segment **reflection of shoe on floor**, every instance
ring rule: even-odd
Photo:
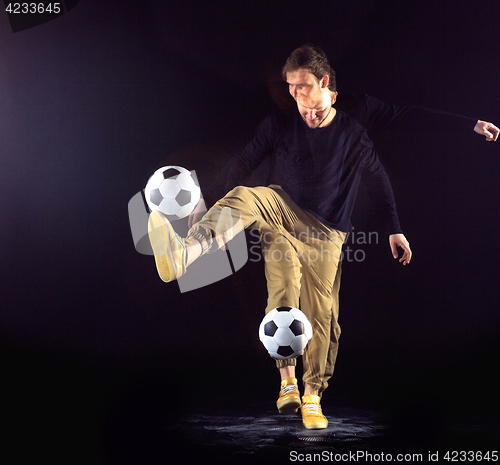
[[[281,381],[281,387],[277,403],[277,407],[280,413],[296,413],[301,404],[299,391],[296,378],[287,378]]]
[[[170,223],[163,214],[157,211],[153,211],[149,216],[148,227],[148,233],[150,242],[152,247],[159,276],[163,281],[168,282],[175,280],[184,274],[186,270],[187,254],[186,241],[177,234]]]
[[[322,429],[326,428],[328,424],[328,420],[322,413],[320,402],[320,397],[316,395],[309,395],[301,397],[303,402],[301,406],[301,412],[304,425],[307,429]]]

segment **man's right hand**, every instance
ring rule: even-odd
[[[206,212],[206,207],[205,202],[203,198],[201,198],[197,205],[191,214],[189,215],[188,220],[188,224],[189,228],[190,228],[202,218]]]

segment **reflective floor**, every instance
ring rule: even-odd
[[[381,419],[371,412],[344,408],[327,417],[329,422],[328,428],[323,430],[308,430],[303,427],[300,414],[281,415],[275,411],[269,410],[249,415],[247,411],[243,416],[240,412],[230,412],[206,414],[195,414],[184,417],[179,424],[169,430],[185,440],[215,458],[228,463],[235,463],[245,459],[249,461],[279,459],[290,460],[304,453],[336,454],[342,451],[357,451],[370,449],[375,443],[377,438],[381,438],[387,427]]]
[[[188,357],[154,360],[148,365],[141,360],[124,368],[113,365],[89,365],[65,358],[56,358],[6,351],[4,394],[5,404],[1,418],[4,431],[2,445],[11,449],[16,463],[38,463],[43,457],[53,465],[129,465],[161,465],[198,463],[245,464],[268,464],[321,462],[337,463],[346,461],[361,463],[382,462],[380,454],[399,454],[422,454],[420,462],[439,451],[441,460],[447,451],[490,452],[488,463],[499,463],[492,452],[500,450],[500,408],[497,383],[493,373],[497,357],[486,358],[482,363],[466,365],[462,370],[450,370],[441,375],[411,376],[412,364],[395,366],[391,378],[379,378],[379,364],[370,371],[368,363],[346,374],[339,373],[339,379],[323,396],[321,406],[330,423],[325,430],[305,430],[300,414],[280,415],[275,405],[278,388],[274,365],[250,360],[238,371],[237,361],[221,357],[213,364],[201,356]],[[457,455],[455,461],[473,462]]]
[[[18,463],[33,463],[32,457],[49,457],[51,464],[134,465],[160,465],[202,463],[217,463],[234,465],[326,462],[331,463],[347,462],[365,463],[382,462],[380,454],[393,454],[393,461],[397,462],[395,454],[420,454],[420,459],[410,463],[426,462],[429,455],[439,452],[441,459],[447,451],[490,451],[490,459],[482,462],[496,463],[491,452],[500,450],[500,411],[496,393],[485,391],[485,384],[475,391],[468,389],[445,390],[431,382],[426,390],[417,385],[413,390],[400,388],[387,391],[387,395],[367,397],[369,382],[360,383],[357,391],[344,386],[337,387],[322,398],[322,408],[330,423],[326,430],[305,430],[300,414],[280,415],[276,408],[276,388],[263,382],[248,384],[240,373],[202,373],[205,384],[178,385],[177,380],[190,377],[189,364],[185,372],[171,364],[167,375],[153,370],[130,373],[86,370],[77,365],[70,383],[64,378],[71,374],[65,364],[54,364],[43,367],[54,377],[50,384],[39,383],[35,390],[32,380],[18,376],[5,397],[10,402],[11,413],[2,417],[5,431],[3,444],[12,446]],[[274,373],[250,371],[263,379],[270,378]],[[25,369],[26,363],[15,364]],[[36,372],[32,364],[30,373]]]
[[[500,424],[497,419],[456,419],[452,421],[445,421],[436,417],[433,412],[417,407],[401,414],[397,418],[368,409],[345,406],[328,406],[324,409],[329,422],[328,428],[323,430],[308,430],[303,427],[300,414],[280,415],[271,403],[252,408],[227,410],[207,410],[203,412],[181,416],[179,421],[164,428],[165,439],[170,438],[178,451],[189,457],[212,460],[216,463],[238,464],[245,463],[285,463],[315,461],[335,462],[348,460],[364,463],[380,459],[381,454],[392,454],[392,460],[399,453],[417,457],[411,461],[428,461],[429,454],[438,452],[442,455],[448,450],[456,450],[461,447],[476,450],[492,450],[500,448]]]

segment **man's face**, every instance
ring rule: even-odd
[[[306,124],[311,128],[318,128],[323,124],[329,115],[331,110],[332,104],[331,98],[326,93],[318,98],[307,98],[299,96],[297,99],[297,104],[298,110]]]
[[[317,128],[323,123],[330,113],[336,94],[334,94],[332,99],[332,94],[328,89],[328,75],[319,81],[309,70],[300,69],[296,71],[287,73],[287,82],[289,86],[289,92],[296,101],[299,112],[306,123],[310,128]]]
[[[324,85],[323,80],[319,81],[310,71],[303,69],[297,69],[299,70],[287,73],[287,82],[289,86],[289,92],[296,101],[298,97],[303,97],[308,98],[313,97],[317,97],[322,93]]]

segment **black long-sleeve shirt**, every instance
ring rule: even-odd
[[[226,191],[238,185],[245,184],[251,174],[266,157],[273,156],[275,169],[273,179],[278,184],[288,193],[297,205],[311,212],[327,224],[341,231],[348,232],[352,229],[350,219],[360,181],[362,176],[380,211],[384,215],[388,234],[401,232],[392,189],[388,178],[376,154],[364,128],[344,112],[338,111],[331,124],[323,128],[310,129],[303,121],[297,110],[287,113],[276,112],[263,120],[257,130],[253,139],[237,156],[226,180]]]
[[[476,119],[441,111],[421,107],[392,105],[384,102],[368,95],[360,95],[345,93],[339,93],[334,107],[346,113],[357,121],[362,127],[368,131],[368,135],[381,131],[394,128],[422,132],[429,131],[439,133],[459,132],[470,133],[476,123]],[[209,206],[225,194],[230,186],[227,179],[231,179],[231,183],[236,182],[234,177],[228,174],[236,168],[234,167],[239,157],[235,157],[209,186],[204,186],[204,196]],[[276,179],[276,168],[275,157],[272,155],[266,159],[269,172],[267,181],[262,184],[279,183],[279,179]],[[245,184],[244,175],[240,184]],[[291,110],[298,114],[296,107]]]

